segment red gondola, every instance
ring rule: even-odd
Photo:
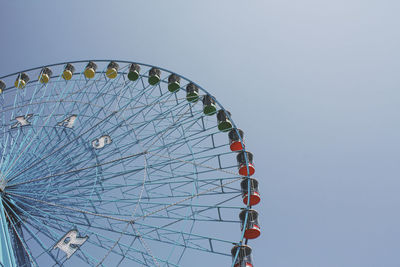
[[[239,170],[239,174],[245,176],[250,176],[254,174],[255,172],[255,168],[253,162],[253,154],[249,152],[241,151],[243,152],[238,153],[237,158],[238,166]],[[247,162],[246,161],[246,154],[247,156]],[[248,162],[248,165],[246,164]]]
[[[236,257],[236,261],[234,263],[234,267],[253,267],[251,255],[252,250],[250,246],[244,245],[238,246],[240,245],[235,245],[231,250],[232,259],[235,260],[235,256]],[[237,256],[237,258],[236,255],[239,249],[239,252]]]
[[[244,149],[244,141],[243,144],[242,144],[244,133],[241,129],[233,129],[229,132],[228,136],[229,136],[230,147],[231,151],[240,151]]]
[[[241,221],[241,226],[242,230],[243,230],[246,217],[246,213],[248,213],[248,215],[245,233],[244,232],[244,237],[247,239],[254,239],[260,236],[261,232],[260,227],[258,221],[258,212],[255,210],[251,209],[249,210],[243,210],[239,215],[239,217]]]
[[[248,203],[248,183],[250,179],[250,201],[249,205],[252,206],[258,204],[261,200],[261,199],[258,188],[258,182],[256,179],[252,178],[244,179],[243,179],[241,183],[241,190],[242,192],[243,202],[246,206]]]

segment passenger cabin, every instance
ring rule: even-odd
[[[253,267],[251,254],[252,250],[251,247],[250,247],[246,245],[235,245],[231,250],[231,252],[233,264],[234,267]],[[236,256],[237,254],[237,258]],[[235,259],[236,257],[236,261]]]
[[[154,68],[151,68],[149,72],[149,76],[148,80],[149,84],[153,86],[159,83],[161,78],[161,70],[153,67]]]
[[[140,70],[140,66],[138,64],[132,63],[129,68],[129,71],[127,75],[128,79],[132,81],[136,81],[139,77]]]
[[[17,78],[14,84],[16,88],[18,88],[23,89],[29,81],[30,80],[29,76],[25,73],[20,73]]]
[[[110,79],[115,79],[117,77],[118,73],[119,67],[118,63],[117,63],[113,61],[112,61],[108,64],[106,72],[106,76]]]
[[[231,115],[231,113],[229,111],[225,110],[219,110],[217,114],[217,120],[218,128],[219,130],[224,132],[228,131],[232,129],[232,124],[229,118]]]
[[[255,210],[252,209],[248,210],[243,210],[239,215],[239,216],[241,223],[241,230],[243,231],[244,227],[245,228],[244,237],[247,239],[254,239],[260,236],[261,233],[259,224],[258,219],[258,212]],[[246,214],[248,214],[247,217],[247,221],[246,226],[245,226]]]
[[[210,116],[215,114],[217,109],[216,107],[215,100],[208,94],[203,96],[203,111],[205,115]]]
[[[191,103],[198,101],[199,97],[199,89],[195,84],[191,83],[189,83],[186,87],[186,98],[188,102],[193,102]]]
[[[179,90],[180,86],[180,78],[179,76],[175,74],[171,74],[168,78],[168,90],[173,93],[177,92]]]
[[[97,67],[97,66],[94,62],[90,61],[85,68],[84,72],[84,76],[89,79],[95,78],[94,77],[96,73]]]
[[[43,67],[39,75],[38,80],[42,83],[47,84],[50,80],[52,73],[51,69],[47,67]]]
[[[228,135],[229,137],[229,142],[231,151],[240,151],[244,149],[244,143],[243,136],[244,138],[244,133],[241,129],[237,129],[235,128],[230,131]]]
[[[245,176],[250,176],[254,174],[255,172],[255,168],[253,162],[253,154],[249,152],[245,151],[244,151],[237,153],[237,163],[238,161],[239,174]],[[246,160],[246,156],[247,158],[247,163]]]
[[[68,81],[68,80],[72,79],[73,75],[75,71],[75,67],[72,64],[68,63],[65,67],[63,71],[62,78],[63,76],[63,79]]]
[[[4,81],[0,80],[0,94],[3,92],[6,87],[6,83],[5,85]]]
[[[251,206],[257,205],[261,200],[258,187],[258,181],[254,178],[244,178],[241,183],[241,189],[243,202],[246,206],[248,203],[250,197],[250,201],[249,204]],[[248,191],[250,185],[250,196],[249,195],[249,189]]]

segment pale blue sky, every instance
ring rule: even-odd
[[[109,58],[131,60],[160,66],[172,70],[197,82],[213,94],[230,111],[237,125],[245,131],[248,149],[254,153],[257,174],[260,184],[263,201],[257,208],[261,216],[262,237],[250,243],[254,250],[255,267],[400,267],[400,179],[400,144],[399,140],[400,68],[400,2],[393,0],[327,0],[177,1],[10,1],[2,0],[0,6],[0,76],[27,68],[64,61],[94,58]],[[191,267],[205,266],[196,258]],[[212,266],[224,266],[225,260]]]

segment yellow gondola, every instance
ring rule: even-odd
[[[62,76],[64,80],[68,80],[72,79],[75,69],[75,67],[71,64],[69,63],[65,66]]]
[[[28,75],[24,73],[20,73],[17,78],[14,84],[16,88],[18,88],[23,89],[29,81],[29,77]]]
[[[113,61],[109,63],[107,67],[106,74],[106,75],[109,79],[113,79],[117,77],[118,73],[119,66],[115,61],[114,63]]]
[[[94,62],[90,61],[87,65],[84,71],[84,73],[85,77],[89,79],[94,78],[97,68],[97,66]]]
[[[51,68],[50,70],[48,67],[44,67],[41,71],[40,75],[39,75],[38,79],[40,82],[45,84],[49,82],[52,74]]]

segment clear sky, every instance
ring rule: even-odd
[[[197,82],[210,92],[231,112],[236,124],[244,130],[248,149],[253,152],[263,201],[257,208],[261,216],[262,237],[252,243],[256,267],[400,267],[400,178],[400,128],[399,124],[400,94],[400,15],[400,0],[278,0],[224,1],[220,0],[184,1],[171,0],[157,1],[10,1],[2,0],[0,6],[0,76],[28,68],[63,61],[96,58],[122,59],[152,64],[172,70]],[[198,259],[190,267],[203,266]],[[225,266],[217,261],[213,266]]]

